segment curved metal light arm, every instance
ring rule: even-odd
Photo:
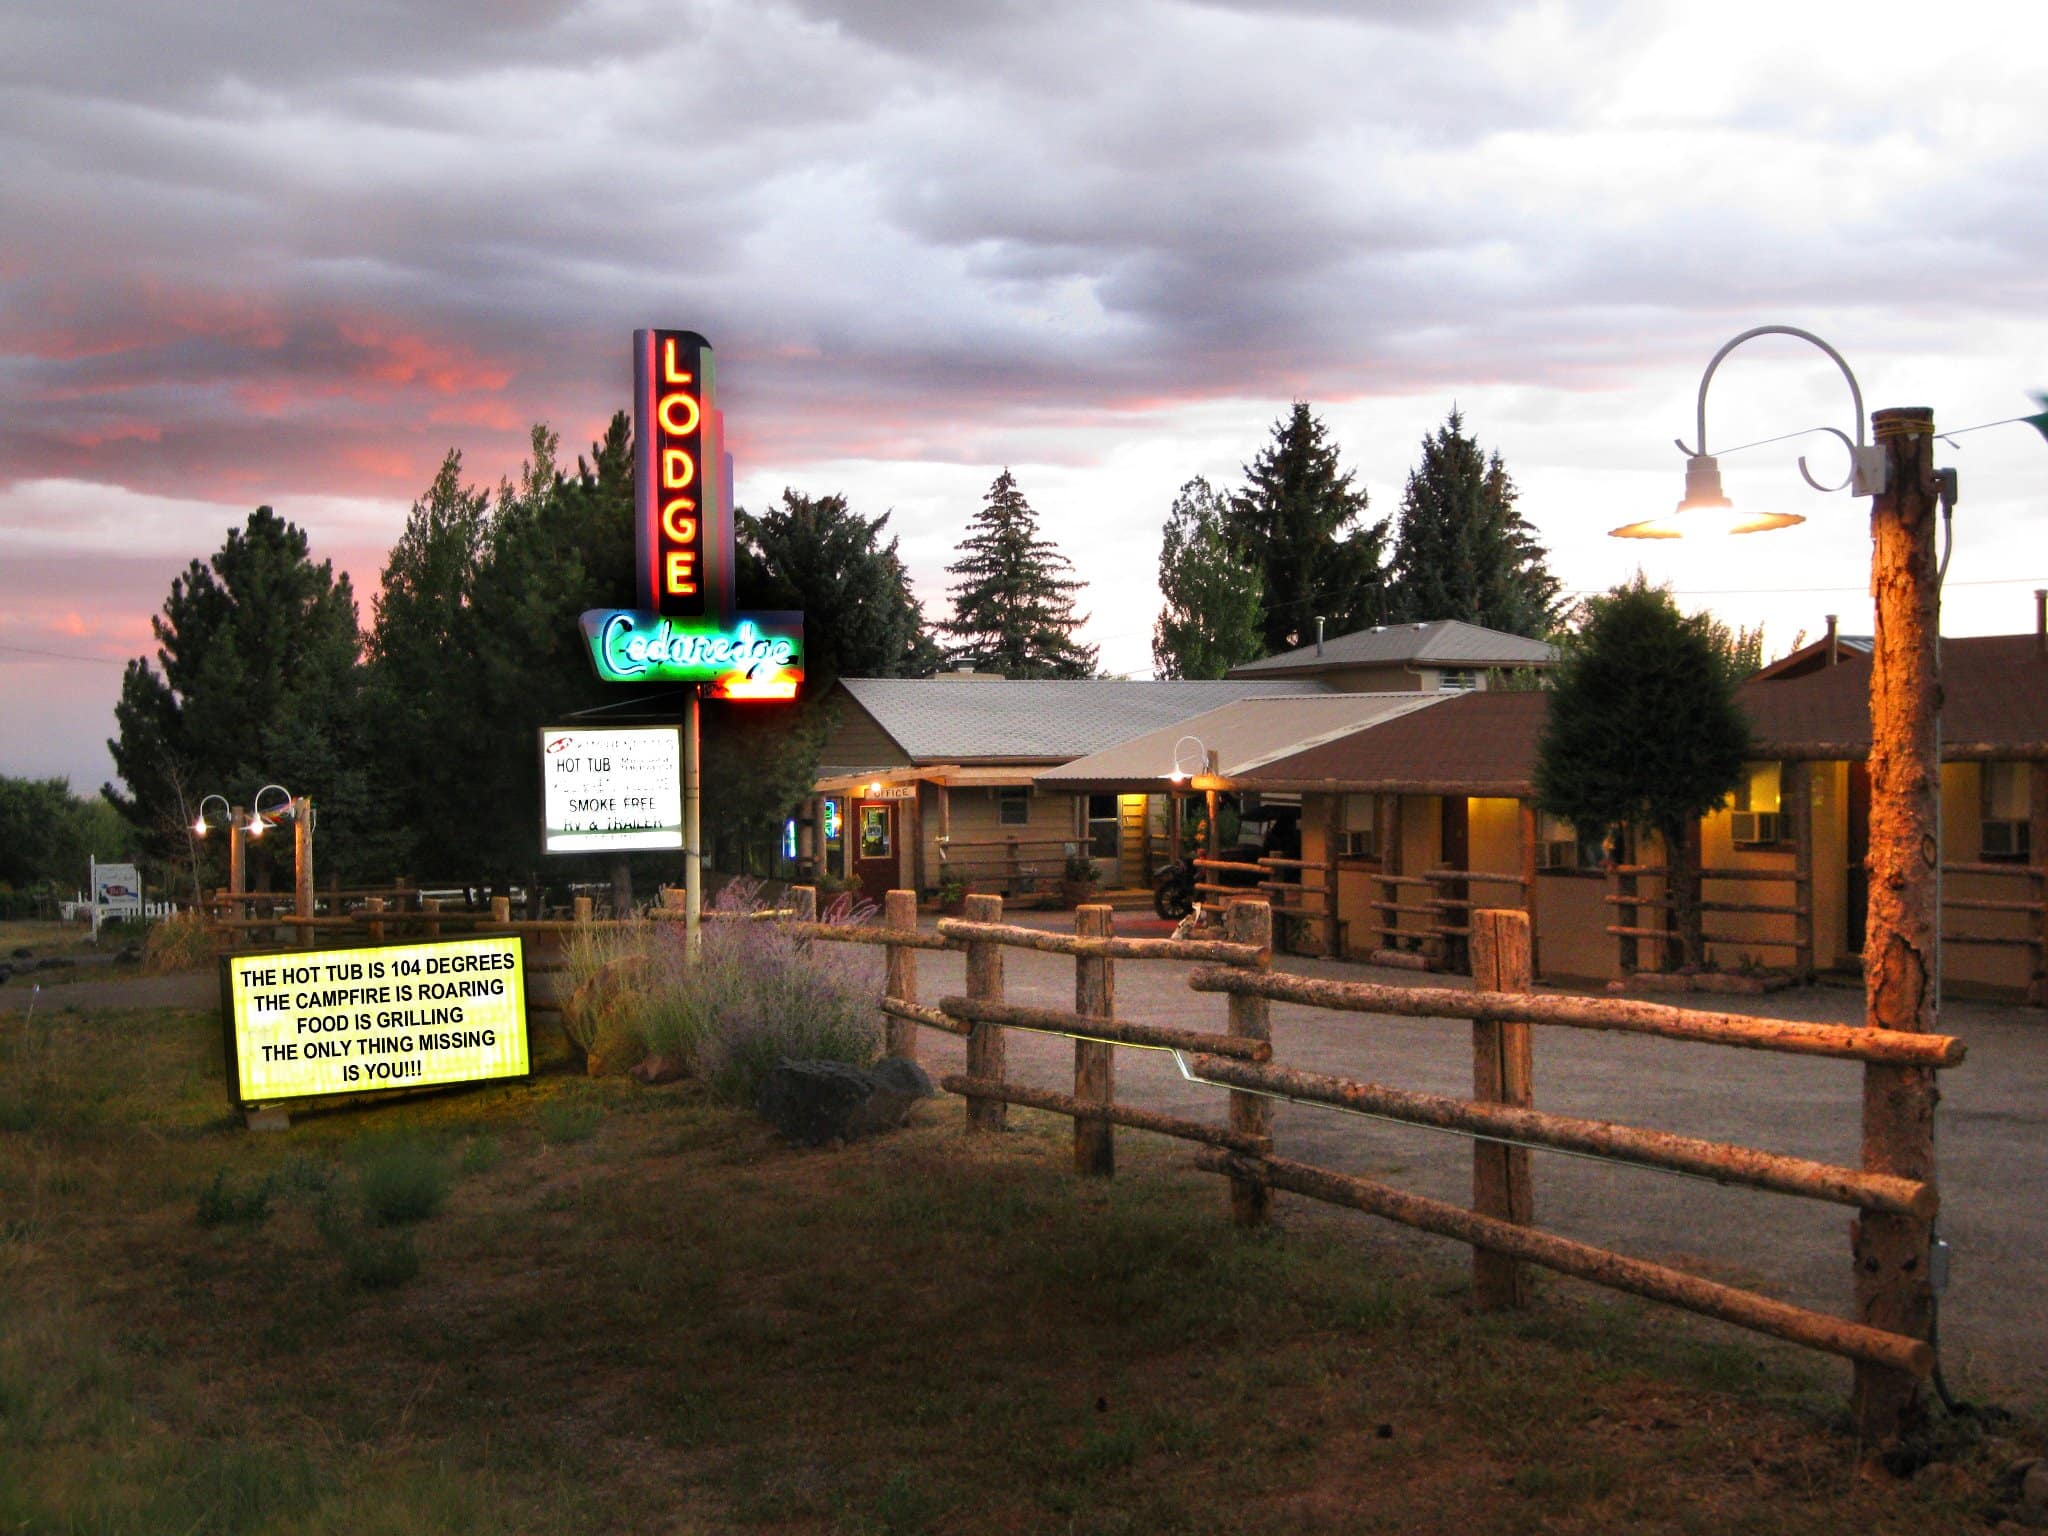
[[[232,824],[232,808],[225,796],[217,793],[204,795],[199,806],[193,829],[196,835],[203,837],[208,829],[206,814],[208,805],[215,801],[219,801],[228,813],[228,823]]]
[[[262,804],[264,795],[274,789],[285,797],[285,806],[276,814],[281,818],[291,816],[294,802],[289,790],[281,784],[267,784],[258,791],[252,802],[251,812],[252,818],[260,820],[263,815]]]
[[[1688,447],[1681,439],[1674,442],[1689,457],[1707,456],[1706,401],[1709,385],[1718,366],[1738,345],[1761,335],[1787,335],[1810,342],[1836,363],[1850,388],[1856,428],[1854,441],[1836,428],[1817,428],[1838,436],[1851,450],[1851,473],[1840,485],[1825,485],[1813,478],[1803,454],[1797,461],[1801,475],[1814,490],[1825,492],[1847,489],[1856,483],[1863,465],[1865,419],[1860,386],[1842,355],[1825,340],[1807,330],[1781,325],[1766,325],[1746,330],[1725,343],[1708,363],[1700,385],[1697,409],[1697,447]]]
[[[1177,781],[1189,778],[1195,772],[1200,772],[1207,762],[1207,745],[1197,736],[1185,734],[1177,739],[1174,745],[1170,778]],[[1183,744],[1193,742],[1198,750],[1198,763],[1196,770],[1184,770],[1181,765],[1181,751]]]

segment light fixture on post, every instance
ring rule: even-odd
[[[254,798],[247,828],[248,835],[253,838],[260,838],[269,826],[280,820],[292,819],[297,813],[297,803],[286,788],[279,784],[269,784],[262,787]],[[263,797],[273,789],[284,797],[284,806],[266,815],[263,809]]]
[[[208,834],[207,808],[210,803],[218,800],[229,813],[228,825],[233,823],[233,812],[225,796],[218,794],[209,794],[203,797],[192,830],[196,837],[203,839]]]
[[[1184,783],[1207,762],[1211,756],[1200,738],[1190,734],[1184,734],[1177,739],[1172,750],[1171,766],[1167,778],[1175,784]],[[1196,747],[1196,768],[1191,770],[1183,766],[1183,747],[1190,742]]]
[[[1828,355],[1840,369],[1851,392],[1856,437],[1832,427],[1816,427],[1723,450],[1732,452],[1814,432],[1825,432],[1841,440],[1850,453],[1850,474],[1840,485],[1825,485],[1814,478],[1803,455],[1797,460],[1800,473],[1810,487],[1825,493],[1848,489],[1856,497],[1873,495],[1884,487],[1885,449],[1865,443],[1862,398],[1856,379],[1841,355],[1819,336],[1794,327],[1772,325],[1748,329],[1725,344],[1710,361],[1700,383],[1697,405],[1696,447],[1675,439],[1676,446],[1687,456],[1685,494],[1671,513],[1610,530],[1613,537],[1657,539],[1678,538],[1690,533],[1755,533],[1793,526],[1805,521],[1802,515],[1783,512],[1737,512],[1723,491],[1717,458],[1707,452],[1706,401],[1709,385],[1720,363],[1739,345],[1761,335],[1786,335],[1808,341]]]
[[[1817,336],[1789,326],[1762,326],[1738,335],[1716,352],[1700,385],[1697,447],[1687,448],[1687,495],[1673,515],[1613,530],[1615,537],[1676,537],[1714,521],[1729,532],[1756,532],[1804,521],[1788,513],[1737,515],[1720,489],[1717,462],[1706,453],[1705,396],[1715,368],[1737,345],[1763,334],[1789,335],[1810,342],[1831,357],[1848,381],[1857,415],[1855,438],[1826,427],[1850,449],[1851,471],[1840,486],[1822,486],[1799,460],[1800,473],[1814,489],[1871,497],[1872,591],[1875,601],[1875,639],[1871,657],[1867,915],[1863,953],[1866,1028],[1930,1033],[1936,1026],[1940,980],[1939,723],[1939,603],[1938,520],[1956,501],[1955,475],[1933,468],[1934,412],[1922,407],[1879,409],[1869,418],[1874,445],[1865,444],[1861,392],[1841,355]],[[1855,1313],[1859,1323],[1926,1342],[1934,1330],[1937,1245],[1931,1221],[1919,1216],[1865,1210],[1852,1228]],[[1933,1069],[1865,1063],[1862,1140],[1864,1172],[1933,1182],[1936,1092]],[[1925,1421],[1920,1379],[1908,1371],[1858,1360],[1851,1407],[1860,1433],[1871,1444],[1891,1442]]]

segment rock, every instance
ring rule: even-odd
[[[36,968],[42,970],[66,969],[74,967],[76,962],[69,957],[59,956],[46,956],[36,962]]]
[[[758,1108],[785,1137],[802,1144],[821,1145],[833,1140],[853,1140],[897,1127],[905,1120],[918,1099],[932,1095],[930,1080],[915,1063],[901,1058],[887,1058],[872,1069],[834,1061],[786,1061],[771,1072],[761,1088]]]
[[[12,957],[16,959],[27,959],[32,957],[33,949],[29,946],[18,946],[12,950]]]
[[[685,1056],[654,1054],[648,1056],[630,1070],[628,1076],[645,1085],[659,1085],[679,1080],[689,1075],[689,1063]]]
[[[2048,1516],[2048,1462],[2037,1461],[2027,1468],[2021,1479],[2020,1486],[2021,1505],[2031,1517]]]

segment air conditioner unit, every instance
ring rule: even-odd
[[[1736,844],[1772,844],[1782,840],[1783,820],[1781,813],[1745,812],[1732,812],[1730,820],[1732,841]]]
[[[1575,839],[1541,841],[1537,846],[1537,867],[1542,870],[1574,869],[1578,867],[1577,857],[1578,845]]]
[[[1985,858],[2023,858],[2030,854],[2030,830],[2028,822],[2013,820],[1986,820],[1982,825],[1981,852]]]

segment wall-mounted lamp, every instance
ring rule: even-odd
[[[203,797],[192,830],[197,837],[204,838],[210,829],[207,819],[207,807],[212,802],[219,801],[232,819],[232,809],[224,796],[219,794],[210,794]]]
[[[1732,452],[1814,432],[1826,432],[1841,440],[1850,453],[1850,473],[1840,485],[1824,485],[1813,477],[1802,455],[1797,468],[1810,487],[1823,493],[1848,489],[1855,496],[1872,496],[1884,488],[1884,448],[1866,443],[1862,399],[1856,379],[1841,355],[1820,337],[1795,327],[1771,325],[1748,329],[1725,344],[1708,363],[1698,391],[1696,447],[1675,439],[1676,445],[1687,457],[1685,494],[1671,513],[1610,530],[1613,537],[1661,539],[1716,532],[1736,534],[1775,530],[1804,522],[1800,514],[1765,511],[1738,512],[1722,489],[1717,459],[1706,450],[1706,396],[1712,377],[1723,359],[1742,342],[1766,334],[1788,335],[1808,341],[1826,353],[1839,367],[1851,391],[1856,438],[1834,427],[1815,427],[1723,451]]]

